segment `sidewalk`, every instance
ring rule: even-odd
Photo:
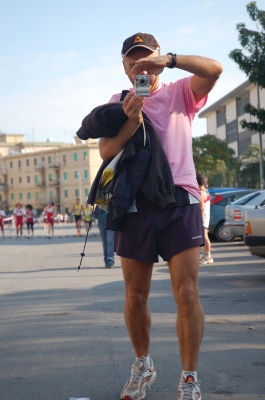
[[[76,230],[75,223],[70,223],[66,224],[54,224],[54,238],[72,237],[76,237]],[[45,231],[42,223],[34,223],[34,238],[48,238],[48,233]],[[11,228],[6,226],[5,227],[5,239],[10,239],[16,237],[16,232],[14,223]],[[99,236],[99,232],[98,228],[97,223],[93,223],[89,236]],[[28,238],[28,233],[26,225],[24,223],[23,230],[23,238]],[[81,234],[85,238],[86,233],[84,224],[82,224]]]

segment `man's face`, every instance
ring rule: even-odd
[[[139,47],[139,49],[134,49],[126,56],[123,59],[124,68],[125,72],[132,84],[134,84],[135,79],[135,75],[133,75],[131,71],[136,61],[142,58],[150,58],[157,57],[159,54],[156,52],[151,52],[150,50],[143,48]],[[150,91],[154,91],[158,87],[159,81],[159,77],[153,74],[149,74],[149,72],[147,71],[142,71],[138,74],[143,74],[150,75]]]

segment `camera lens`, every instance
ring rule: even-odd
[[[147,81],[147,78],[143,77],[142,76],[139,80],[139,84],[142,85],[146,85]]]

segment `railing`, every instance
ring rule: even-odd
[[[36,187],[45,187],[46,186],[45,182],[36,182]]]
[[[55,180],[57,181],[49,181],[49,185],[52,186],[59,186],[60,184],[60,179]]]
[[[60,168],[60,163],[56,163],[54,164],[49,166],[49,168],[58,169]]]
[[[38,165],[37,164],[36,169],[40,171],[44,171],[45,169],[45,165],[43,164],[39,164],[41,165]]]
[[[8,185],[4,183],[5,184],[0,184],[0,190],[7,191],[8,189]]]

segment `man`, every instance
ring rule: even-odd
[[[22,207],[22,205],[20,202],[16,204],[16,207],[13,212],[13,215],[15,219],[16,231],[16,239],[18,239],[20,233],[20,239],[22,239],[23,227],[23,220],[25,215],[25,211]]]
[[[208,233],[209,229],[210,215],[210,196],[207,190],[207,181],[204,175],[200,173],[199,173],[196,178],[201,192],[201,200],[200,204],[202,215],[203,221],[204,235],[204,239],[205,243],[203,256],[202,256],[200,260],[200,264],[204,265],[208,264],[212,264],[214,261],[211,255],[211,244]]]
[[[76,226],[77,232],[76,236],[81,236],[81,215],[83,211],[83,207],[80,203],[80,199],[78,198],[76,198],[76,202],[73,206],[72,211],[74,213]]]
[[[147,305],[152,273],[153,263],[158,261],[159,254],[168,262],[171,277],[173,293],[178,307],[177,325],[180,353],[183,368],[178,390],[178,399],[202,399],[197,376],[198,355],[204,327],[204,314],[199,300],[197,280],[200,248],[203,244],[203,230],[200,206],[200,193],[197,182],[192,153],[191,123],[198,110],[205,105],[207,97],[222,72],[222,66],[216,61],[203,57],[178,55],[171,53],[161,56],[159,44],[151,34],[136,33],[124,41],[122,51],[124,70],[133,85],[137,74],[148,74],[150,78],[150,96],[145,98],[135,95],[133,90],[129,91],[123,102],[123,110],[128,118],[116,136],[112,138],[101,138],[99,145],[100,153],[103,160],[107,160],[117,155],[125,146],[143,122],[142,110],[151,121],[159,137],[169,162],[175,186],[175,203],[163,209],[152,203],[140,191],[136,198],[137,212],[127,213],[121,231],[115,233],[115,249],[121,260],[125,284],[125,320],[137,360],[133,364],[130,378],[121,391],[121,399],[131,400],[144,399],[146,392],[146,386],[150,386],[157,378],[153,362],[149,355],[149,335],[151,323],[150,313]],[[193,74],[168,85],[160,82],[159,77],[165,67],[181,69]],[[120,102],[120,93],[112,97],[110,102]]]

